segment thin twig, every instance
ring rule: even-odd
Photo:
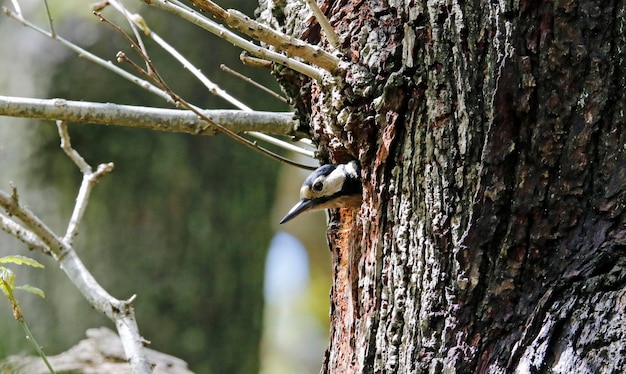
[[[189,103],[170,89],[163,80],[161,80],[155,83],[164,87],[174,101],[181,106],[191,111],[201,118],[207,123],[234,140],[273,159],[290,165],[309,170],[314,170],[318,167],[305,165],[288,159],[265,148],[260,146],[256,143],[242,137],[209,118],[202,113],[201,109]],[[129,60],[123,53],[118,53],[118,61],[127,62],[136,68],[141,69],[138,65]],[[161,79],[158,74],[153,76],[154,79]],[[152,70],[156,72],[156,68],[152,65],[151,66]],[[144,74],[148,74],[147,72],[139,70]],[[152,62],[146,61],[150,64]]]
[[[81,183],[74,208],[63,240],[67,245],[72,245],[74,239],[78,233],[78,228],[85,212],[91,191],[97,182],[105,175],[109,173],[113,170],[114,164],[112,163],[105,164],[100,164],[95,173],[87,173],[83,175],[83,179]]]
[[[18,1],[17,0],[13,0],[10,2],[12,2],[14,9],[15,13],[21,17],[22,17],[22,13],[21,8]],[[2,8],[6,11],[5,12],[9,9],[4,7]]]
[[[61,147],[68,156],[77,166],[83,174],[83,179],[77,196],[75,205],[63,240],[68,246],[72,246],[73,238],[77,235],[79,225],[85,212],[91,191],[97,182],[105,175],[111,172],[114,166],[113,163],[100,164],[94,173],[92,168],[76,150],[72,148],[66,122],[58,119],[57,126],[59,135],[61,142]]]
[[[56,34],[54,26],[53,18],[50,12],[49,6],[47,0],[44,0],[45,7],[47,16],[48,18],[50,30],[50,34],[53,38],[56,37]]]
[[[315,0],[304,0],[304,1],[312,12],[320,25],[330,45],[336,50],[340,50],[341,47],[338,35],[335,32],[327,17],[326,17],[317,4]]]
[[[97,56],[81,48],[59,36],[42,29],[23,18],[20,11],[15,12],[3,7],[4,12],[10,17],[30,28],[57,41],[80,55],[110,70],[128,80],[151,92],[156,94],[169,102],[173,102],[171,95],[148,81],[140,78]],[[309,157],[314,157],[312,152],[279,140],[267,136],[266,134],[278,134],[290,136],[297,136],[302,134],[295,134],[295,130],[296,126],[289,126],[288,131],[283,131],[285,128],[274,129],[273,127],[256,126],[249,118],[256,118],[256,115],[244,117],[244,121],[234,121],[238,123],[242,122],[249,124],[253,127],[262,127],[264,130],[253,131],[247,132],[251,135],[290,150],[303,154]],[[182,125],[178,127],[185,127],[188,129],[175,129],[171,130],[165,126],[161,126],[157,120],[157,130],[172,131],[179,131],[197,134],[209,134],[212,132],[210,127],[191,124],[190,126],[181,126],[187,122],[187,120],[177,121]],[[58,117],[64,120],[84,122],[84,119],[76,118],[66,114],[64,110],[61,110]],[[141,119],[139,122],[132,123],[132,127],[141,127],[141,122],[148,128],[155,128]],[[247,145],[257,150],[264,149],[253,142],[245,140]],[[153,81],[152,77],[141,68],[136,67],[137,71],[144,71],[144,75]],[[152,110],[160,110],[158,109],[151,109],[145,112],[150,117],[155,117],[150,115]],[[19,10],[19,4],[15,3],[16,10]],[[267,155],[271,154],[270,150],[265,150]],[[180,7],[192,12],[189,8]],[[280,156],[276,155],[280,160],[284,159]],[[196,117],[191,121],[197,121]],[[33,115],[30,117],[37,117],[37,115]],[[94,118],[96,121],[97,122],[99,118]],[[132,64],[132,61],[128,60],[127,61]],[[213,118],[213,123],[217,122]],[[108,122],[117,124],[117,122]],[[310,169],[313,167],[304,167]]]
[[[142,17],[137,15],[133,18],[139,27],[141,27],[145,34],[150,36],[157,44],[177,60],[181,63],[181,65],[193,75],[213,94],[227,101],[236,107],[243,110],[251,110],[250,108],[218,86],[218,85],[213,82],[172,46],[164,40],[156,33],[150,29],[145,21]],[[113,25],[110,21],[106,20],[106,22],[116,28],[117,32],[121,32],[120,28]],[[102,14],[97,14],[102,19]],[[146,53],[145,56],[149,56]]]
[[[77,151],[72,148],[66,122],[61,120],[57,120],[56,122],[59,135],[61,142],[60,146],[66,154],[78,167],[83,174],[92,174],[92,168]]]
[[[26,322],[21,309],[17,300],[14,295],[13,290],[15,288],[4,279],[0,278],[0,281],[2,284],[3,291],[5,291],[8,298],[12,305],[13,313],[14,317],[18,322],[26,335],[26,338],[34,347],[39,356],[41,357],[45,364],[51,374],[56,374],[56,372],[49,362],[47,357],[41,346],[37,342],[35,337],[30,330]]]
[[[259,68],[271,69],[274,63],[268,60],[255,57],[249,55],[247,51],[243,51],[240,55],[240,60],[244,65],[252,67]]]
[[[315,170],[317,166],[309,166],[290,160],[259,145],[235,133],[209,118],[204,115],[201,109],[191,104],[178,95],[171,89],[160,75],[150,59],[145,55],[134,41],[118,26],[114,24],[100,14],[95,13],[102,21],[110,25],[123,35],[129,42],[132,49],[141,56],[144,61],[149,67],[151,71],[146,71],[130,59],[122,52],[118,52],[116,55],[118,62],[126,62],[134,68],[141,74],[152,80],[154,84],[166,91],[176,104],[190,110],[211,125],[230,138],[255,150],[273,159],[290,165],[309,170]],[[255,134],[258,136],[272,138],[264,134]],[[276,139],[266,139],[269,141]]]
[[[231,95],[214,83],[180,53],[156,33],[150,30],[147,24],[139,15],[133,18],[146,34],[150,36],[153,40],[183,65],[183,67],[192,73],[199,81],[205,85],[210,92],[217,96],[222,98],[241,110],[249,112],[253,109]],[[315,157],[314,152],[308,150],[260,132],[254,131],[247,131],[244,133],[284,149],[298,153],[311,158]],[[105,22],[111,24],[110,20]],[[116,29],[121,32],[121,29]],[[148,69],[147,73],[151,72]]]
[[[26,20],[18,9],[14,12],[3,6],[3,10],[6,15],[27,27],[58,42],[64,46],[78,54],[79,56],[95,63],[103,67],[128,80],[146,90],[162,98],[171,103],[171,98],[164,91],[159,89],[149,82],[134,75],[122,69],[108,60],[103,59],[69,41],[57,35],[53,35],[49,32]]]
[[[224,40],[230,43],[262,58],[279,63],[318,81],[322,81],[327,73],[324,69],[319,69],[257,45],[243,38],[228,30],[223,26],[216,23],[208,19],[199,13],[176,5],[166,0],[141,0],[147,4],[160,8],[177,15],[186,20],[218,36]]]
[[[290,104],[289,103],[288,99],[282,96],[259,83],[255,81],[249,77],[242,74],[230,68],[224,64],[221,64],[220,67],[222,70],[250,84],[263,91],[273,97],[286,104]]]
[[[107,117],[100,117],[99,110],[109,111],[116,108],[101,108],[102,105],[113,106],[115,104],[105,104],[91,103],[97,107],[93,109],[82,103],[65,101],[60,99],[55,99],[52,106],[34,99],[37,103],[22,103],[26,99],[0,97],[0,114],[7,115],[15,115],[16,111],[6,109],[7,105],[13,107],[17,100],[17,106],[29,106],[33,105],[35,109],[24,112],[18,111],[20,116],[35,118],[59,119],[75,122],[84,122],[148,128],[163,131],[169,131],[211,135],[215,132],[211,127],[201,126],[197,117],[193,115],[189,116],[184,113],[155,108],[145,109],[141,108],[142,115],[138,116],[134,115],[137,111],[128,106],[116,106],[120,111],[121,118],[113,118],[107,121]],[[247,132],[251,135],[273,143],[279,142],[278,146],[310,157],[314,157],[312,152],[279,140],[267,138],[267,134],[294,136],[302,136],[295,133],[295,125],[292,119],[288,119],[277,113],[266,113],[255,112],[251,115],[241,116],[235,111],[209,111],[208,117],[219,123],[228,126],[232,124],[234,132]],[[99,57],[59,36],[42,29],[23,18],[19,9],[19,4],[14,0],[15,12],[3,7],[4,12],[11,18],[32,29],[58,42],[77,53],[81,56],[113,72],[164,99],[168,102],[173,103],[170,95],[147,80],[138,77]],[[131,114],[126,116],[126,110],[130,110]],[[103,9],[103,5],[93,9]],[[177,112],[185,118],[179,118]],[[278,114],[279,118],[271,118]],[[52,111],[57,114],[51,116]],[[4,111],[1,105],[5,105]]]
[[[32,344],[35,348],[36,351],[43,361],[49,371],[50,374],[56,374],[56,372],[50,363],[47,356],[40,345],[38,344],[36,339],[30,330],[22,314],[22,316],[18,320],[18,322],[22,328],[27,338]]]
[[[107,19],[99,12],[94,11],[93,14],[97,16],[101,22],[105,23],[114,29],[124,37],[130,44],[133,50],[135,50],[146,64],[146,70],[138,66],[131,60],[126,58],[126,62],[130,64],[139,72],[154,83],[161,89],[167,92],[166,87],[163,82],[164,81],[156,70],[149,56],[139,43],[129,36],[121,27]],[[120,56],[121,52],[118,52],[117,57],[118,62],[120,62]],[[137,29],[133,27],[133,31]]]
[[[149,56],[148,51],[138,30],[133,16],[128,12],[128,10],[116,1],[114,1],[110,4],[117,10],[125,17],[135,36],[135,39],[138,45],[142,52],[145,56]],[[146,68],[149,72],[150,67],[146,64]]]

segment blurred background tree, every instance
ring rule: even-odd
[[[259,371],[259,345],[262,333],[264,261],[279,216],[296,198],[301,178],[295,170],[285,170],[280,180],[289,181],[289,196],[276,186],[280,165],[222,136],[206,137],[70,124],[73,146],[92,164],[113,161],[116,169],[95,188],[75,247],[100,283],[120,299],[137,293],[136,310],[140,331],[155,349],[183,358],[196,373],[253,373]],[[82,175],[59,149],[55,126],[46,123],[26,131],[30,149],[16,159],[11,141],[16,138],[16,125],[0,133],[1,181],[25,180],[24,200],[41,214],[55,222],[57,232],[63,231]],[[27,45],[39,49],[17,53],[44,59],[39,53],[50,48],[49,58],[33,65],[32,90],[23,95],[163,107],[166,103],[114,75],[44,39],[39,41],[32,31],[23,30],[17,35],[30,41]],[[240,66],[238,50],[193,25],[154,9],[140,9],[148,23],[215,82],[255,110],[290,110],[287,106],[219,70],[222,63],[240,70],[268,87],[278,90],[269,72]],[[34,331],[49,354],[56,354],[79,341],[87,328],[111,323],[96,313],[53,265],[46,272],[33,273],[31,283],[42,286],[47,294],[47,300],[28,300],[27,314],[31,316]],[[306,364],[287,366],[301,372],[318,371],[327,331],[329,270],[322,214],[311,217],[319,229],[313,239],[305,239],[307,232],[295,231],[315,256],[308,260],[313,266],[304,300],[305,310],[312,310],[324,344],[314,341],[314,349],[299,341],[300,351],[311,351]],[[51,1],[58,33],[102,57],[113,59],[117,50],[129,51],[128,44],[116,31],[97,23],[87,7],[64,5],[63,12]],[[147,43],[155,65],[177,93],[203,108],[231,108],[226,102],[209,94],[206,89],[167,55]],[[5,319],[0,316],[0,329],[4,332],[0,347],[2,357],[26,348],[22,336],[7,310]],[[221,1],[221,5],[253,15],[256,3],[244,1]],[[25,250],[21,242],[2,236],[2,252],[19,253]],[[13,58],[5,62],[11,72],[25,61]],[[277,191],[285,197],[276,210],[272,209]],[[0,27],[20,27],[3,18]],[[9,165],[19,166],[20,170],[8,170]],[[45,66],[47,74],[35,69]],[[35,254],[40,261],[51,261]],[[43,75],[39,81],[35,73]]]

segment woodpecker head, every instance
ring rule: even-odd
[[[309,210],[328,209],[344,207],[356,207],[360,206],[362,197],[362,186],[360,176],[360,164],[356,161],[351,161],[346,164],[330,164],[324,165],[318,168],[309,175],[304,182],[300,190],[300,200],[286,215],[280,222],[282,224]]]

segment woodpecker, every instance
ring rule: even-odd
[[[300,190],[300,200],[286,215],[279,223],[282,224],[309,210],[330,209],[344,207],[356,207],[360,206],[362,198],[362,185],[360,175],[360,166],[358,162],[353,160],[345,164],[327,164],[318,168],[309,175],[304,182]]]

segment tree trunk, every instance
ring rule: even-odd
[[[334,266],[331,314],[331,339],[322,371],[332,373],[483,372],[622,372],[626,370],[626,222],[626,120],[626,1],[396,1],[390,2],[346,0],[321,4],[342,42],[342,51],[349,63],[340,86],[314,83],[300,87],[298,108],[309,108],[312,131],[328,162],[343,162],[351,157],[361,160],[364,197],[361,209],[331,212],[328,235]],[[315,20],[286,8],[279,18],[293,34],[326,45]]]

